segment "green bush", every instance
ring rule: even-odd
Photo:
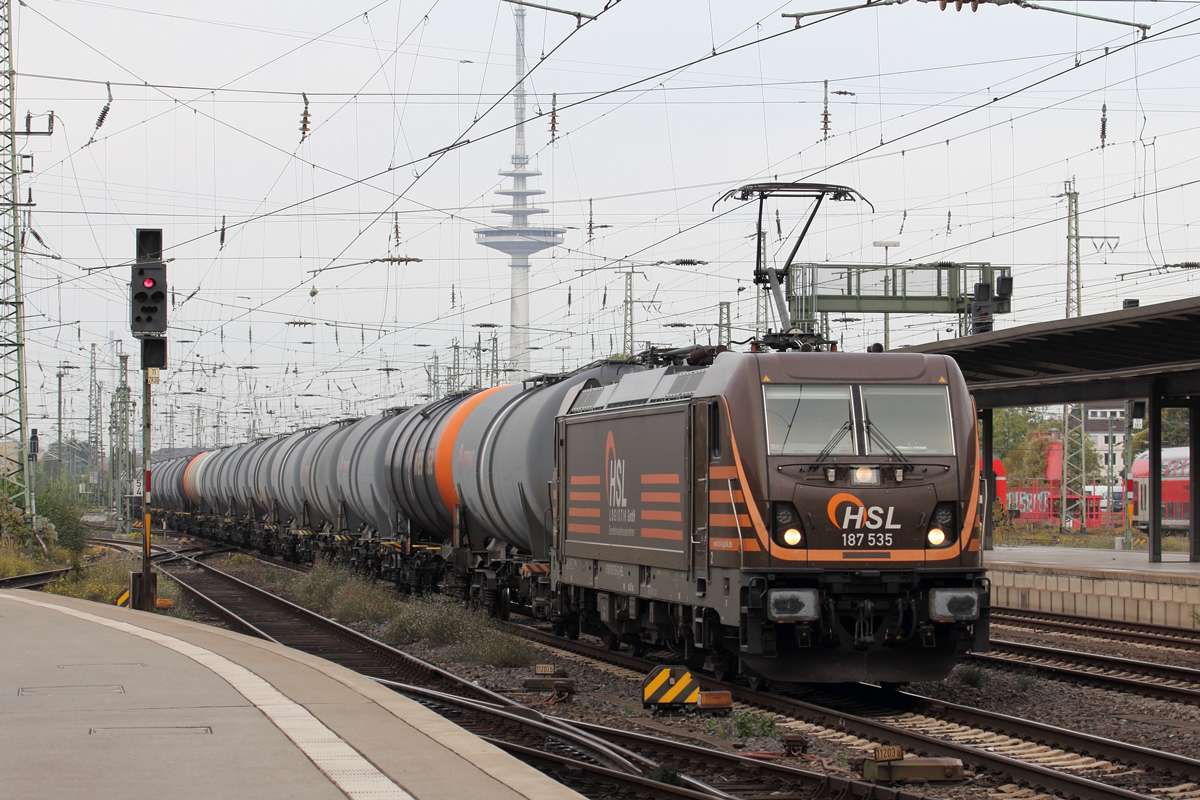
[[[55,594],[89,600],[110,605],[115,604],[121,593],[129,588],[130,582],[129,572],[140,569],[141,560],[124,556],[110,556],[96,561],[89,566],[75,570],[64,577],[46,587],[45,591]]]
[[[75,484],[62,477],[41,481],[36,487],[36,502],[38,513],[46,518],[54,525],[58,544],[72,553],[80,553],[89,537],[81,518],[85,510],[79,500]]]
[[[4,578],[42,571],[46,569],[44,565],[32,556],[13,538],[0,539],[0,578]]]
[[[338,567],[325,560],[320,560],[314,564],[313,569],[297,582],[296,590],[308,605],[324,613],[328,613],[343,585],[355,578],[354,574],[345,569]]]

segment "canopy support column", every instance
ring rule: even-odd
[[[1200,515],[1197,510],[1200,502],[1200,486],[1197,482],[1197,476],[1191,475],[1197,468],[1197,451],[1200,447],[1197,443],[1197,439],[1200,434],[1200,396],[1191,396],[1188,401],[1189,421],[1189,466],[1187,474],[1189,485],[1189,509],[1188,513],[1189,523],[1189,562],[1200,562]]]
[[[1163,399],[1160,395],[1160,388],[1157,382],[1152,382],[1147,402],[1148,446],[1148,490],[1146,499],[1148,519],[1148,537],[1149,559],[1150,563],[1160,563],[1162,559],[1162,447],[1161,440]]]
[[[978,411],[982,471],[984,482],[984,498],[982,544],[984,550],[993,550],[994,503],[996,498],[993,438],[993,410],[989,408]]]

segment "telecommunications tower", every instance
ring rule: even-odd
[[[510,256],[511,279],[509,359],[516,378],[525,378],[529,372],[529,280],[530,256],[545,249],[562,244],[565,231],[559,228],[531,225],[529,220],[532,215],[548,213],[546,209],[529,206],[529,197],[545,193],[540,189],[528,189],[527,178],[539,176],[540,172],[530,168],[525,139],[526,96],[524,78],[526,71],[525,46],[525,10],[519,6],[514,8],[516,36],[515,66],[518,83],[514,91],[515,143],[511,170],[503,170],[498,174],[514,179],[511,188],[497,190],[496,194],[511,197],[511,205],[493,208],[493,212],[512,216],[509,225],[475,229],[476,242]]]

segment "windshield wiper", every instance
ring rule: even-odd
[[[816,457],[813,463],[814,467],[830,455],[834,449],[840,442],[847,432],[851,431],[852,425],[851,420],[847,420],[831,437],[829,441]]]
[[[872,441],[878,440],[888,454],[893,456],[906,463],[910,463],[908,458],[875,426],[869,417],[865,417],[865,425],[868,435]]]

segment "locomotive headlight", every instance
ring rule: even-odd
[[[940,546],[946,541],[946,534],[940,529],[935,527],[930,529],[927,534],[928,543],[934,546]]]
[[[788,547],[798,547],[803,546],[804,542],[803,526],[800,520],[799,512],[793,504],[788,502],[774,502],[773,507],[773,516],[774,520],[773,537],[775,543]]]
[[[879,485],[880,481],[880,476],[879,469],[875,467],[859,466],[852,471],[852,485]]]

